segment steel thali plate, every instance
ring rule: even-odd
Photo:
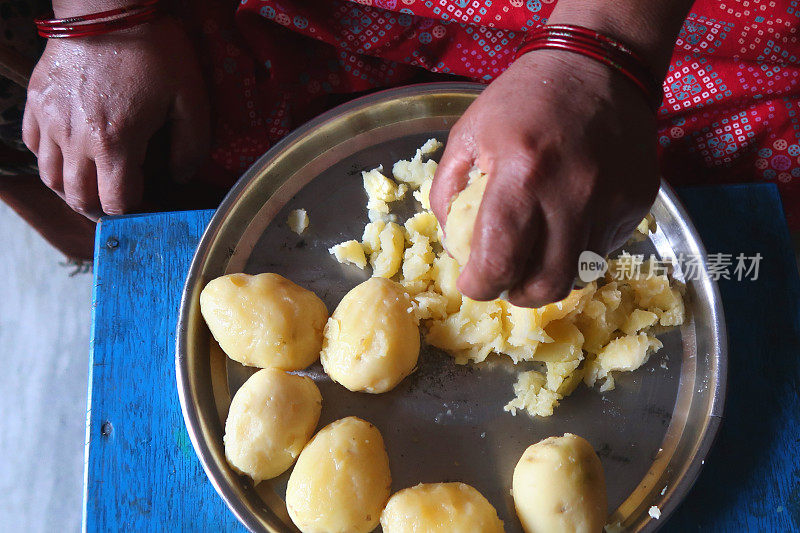
[[[584,436],[596,449],[605,468],[611,523],[620,522],[627,531],[655,531],[679,504],[698,475],[722,418],[726,373],[726,340],[723,313],[717,288],[701,264],[699,276],[684,280],[679,268],[674,275],[686,285],[687,320],[683,326],[659,336],[664,345],[639,371],[619,375],[615,390],[602,394],[582,387],[562,402],[552,417],[532,419],[522,412],[515,417],[502,410],[512,396],[516,370],[501,357],[479,367],[454,365],[449,357],[430,347],[422,348],[419,369],[391,392],[380,395],[352,393],[328,379],[318,363],[304,372],[315,380],[324,396],[320,426],[350,414],[369,420],[382,431],[390,459],[394,491],[422,482],[462,481],[475,487],[493,503],[509,532],[521,531],[510,494],[511,473],[525,447],[545,437],[570,432]],[[226,465],[222,440],[224,422],[232,395],[253,371],[227,359],[211,337],[199,311],[199,293],[209,280],[229,272],[277,272],[320,295],[331,312],[344,294],[369,275],[358,268],[337,263],[327,249],[341,241],[360,237],[367,218],[361,171],[407,159],[431,136],[445,141],[448,130],[482,89],[478,84],[443,83],[412,86],[372,94],[334,109],[295,131],[263,156],[242,177],[217,210],[198,247],[186,281],[178,323],[176,362],[178,391],[187,428],[196,451],[212,484],[238,519],[252,531],[294,531],[283,501],[288,473],[255,486]],[[652,210],[658,225],[657,233],[628,251],[675,259],[680,253],[706,256],[700,239],[673,191],[664,183]],[[300,237],[285,225],[289,211],[306,208],[312,224]],[[661,509],[661,520],[652,520],[647,510],[654,505]]]

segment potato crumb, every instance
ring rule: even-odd
[[[535,371],[529,371],[518,374],[518,378],[514,386],[514,391],[517,396],[505,406],[504,410],[511,412],[512,415],[516,415],[517,409],[525,409],[528,413],[544,417],[552,415],[554,410],[562,396],[546,387],[546,377],[542,373]]]
[[[287,224],[292,231],[300,235],[306,230],[309,225],[309,218],[305,209],[297,209],[290,212],[287,220]]]
[[[656,506],[651,506],[648,511],[649,516],[657,520],[661,518],[661,513],[660,509]]]
[[[388,222],[378,235],[378,249],[370,255],[370,263],[373,268],[373,276],[377,277],[392,278],[398,271],[402,262],[404,249],[405,239],[399,225],[393,222]]]
[[[540,362],[542,369],[519,372],[513,387],[514,396],[504,409],[514,415],[521,409],[533,416],[550,416],[561,401],[583,383],[604,392],[615,388],[614,374],[638,370],[661,346],[661,342],[648,332],[655,326],[673,326],[683,324],[685,312],[681,291],[666,274],[657,275],[650,263],[644,262],[638,276],[617,276],[630,256],[609,261],[609,269],[605,277],[573,291],[566,299],[535,309],[518,308],[504,299],[481,303],[462,296],[456,285],[460,270],[459,263],[442,248],[442,229],[430,209],[429,194],[437,163],[428,157],[443,145],[433,138],[417,150],[413,158],[396,162],[392,168],[392,177],[385,175],[380,167],[363,173],[369,220],[359,241],[351,240],[331,248],[331,253],[341,262],[372,267],[372,276],[396,279],[413,299],[408,310],[418,319],[426,342],[449,353],[457,364],[479,363],[492,354],[507,356],[515,363]],[[407,197],[409,190],[420,205],[416,213],[402,222],[391,211],[391,204]],[[635,232],[642,238],[656,229],[653,216],[647,215]],[[470,181],[477,181],[486,175],[474,167],[469,174]]]
[[[389,203],[397,201],[403,198],[408,190],[408,186],[404,184],[399,185],[385,176],[377,168],[369,171],[362,172],[362,176],[365,190],[368,198],[367,210],[382,214],[389,214]]]
[[[423,158],[431,154],[444,145],[436,139],[429,139],[421,148],[417,150],[415,156],[410,160],[402,160],[397,162],[393,165],[392,172],[394,178],[398,181],[408,184],[408,186],[414,189],[421,189],[424,183],[432,180],[434,174],[438,164],[432,160],[423,161]],[[430,185],[427,185],[428,194],[430,189]],[[420,203],[425,203],[420,199]]]
[[[648,214],[637,226],[629,240],[629,242],[639,242],[645,240],[651,234],[657,232],[657,224],[652,214]]]
[[[329,251],[336,259],[340,263],[347,264],[347,263],[355,265],[362,269],[365,269],[367,265],[367,260],[365,255],[363,246],[357,240],[349,240],[334,246],[329,249]]]

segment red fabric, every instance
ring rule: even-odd
[[[243,0],[235,13],[228,2],[211,3],[193,11],[198,42],[211,77],[215,115],[215,142],[212,153],[213,171],[231,181],[269,147],[294,128],[328,108],[365,91],[456,75],[489,83],[509,65],[515,49],[527,31],[546,22],[555,0]],[[665,96],[658,118],[663,173],[672,184],[727,183],[765,180],[778,183],[791,228],[800,229],[800,45],[800,7],[797,0],[698,0],[681,30],[664,86]]]

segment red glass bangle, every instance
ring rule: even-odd
[[[527,52],[544,49],[562,50],[586,56],[602,63],[619,72],[637,86],[655,111],[660,107],[662,96],[662,85],[655,80],[642,58],[624,43],[590,29],[572,25],[544,26],[533,31],[525,42],[518,48],[515,59]]]
[[[160,14],[159,10],[154,9],[145,11],[127,17],[115,19],[98,23],[64,27],[56,27],[46,30],[38,30],[39,35],[46,38],[73,38],[99,35],[128,28],[148,21],[154,18]]]
[[[34,21],[39,35],[46,38],[70,38],[83,37],[103,34],[131,27],[148,21],[160,15],[162,12],[159,0],[146,0],[148,1],[106,11],[59,19],[38,19]]]
[[[135,11],[158,4],[159,0],[147,0],[147,1],[106,11],[101,12],[58,19],[35,19],[34,22],[38,27],[69,24],[73,23],[84,22],[121,15],[130,12]]]
[[[645,64],[644,59],[628,46],[624,43],[591,29],[575,25],[546,25],[548,33],[555,34],[559,32],[573,35],[582,36],[587,39],[594,40],[619,50],[625,54],[630,56],[640,63]]]

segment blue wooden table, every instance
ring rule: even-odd
[[[175,328],[181,290],[195,247],[213,212],[199,211],[104,218],[97,231],[85,489],[84,528],[90,531],[244,531],[209,483],[194,453],[180,411],[174,373]],[[667,531],[772,532],[800,531],[800,279],[776,188],[770,184],[686,189],[679,192],[709,251],[763,256],[758,281],[720,281],[729,337],[729,380],[725,419],[717,442],[694,489],[663,530]]]

